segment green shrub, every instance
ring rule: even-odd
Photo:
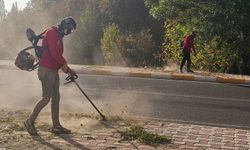
[[[103,33],[104,31],[103,37],[101,40],[101,48],[103,53],[105,64],[110,65],[120,65],[124,63],[122,54],[122,50],[121,48],[123,40],[123,36],[119,28],[116,24],[111,24],[104,28]]]
[[[137,66],[144,66],[148,64],[149,64],[153,57],[152,52],[153,54],[154,43],[152,39],[152,36],[149,29],[144,29],[138,33],[133,33],[129,32],[123,33],[116,24],[111,24],[106,27],[105,27],[103,31],[104,31],[103,37],[101,41],[101,46],[105,62],[105,64],[112,65],[116,65]]]

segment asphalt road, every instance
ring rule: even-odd
[[[77,81],[82,88],[97,106],[104,114],[117,115],[121,115],[156,118],[182,122],[189,122],[201,124],[205,124],[241,127],[239,128],[250,127],[250,87],[216,83],[176,80],[169,80],[138,78],[133,78],[109,76],[83,75],[79,75],[79,79]],[[40,84],[36,76],[36,71],[28,72],[13,70],[1,70],[0,75],[0,91],[2,91],[0,95],[0,103],[2,107],[19,107],[23,108],[27,107],[32,108],[41,93],[40,88]],[[62,104],[65,106],[66,110],[77,109],[81,110],[84,112],[88,110],[95,111],[89,104],[86,99],[82,96],[80,92],[73,84],[68,85],[62,85],[61,90]],[[61,83],[63,84],[65,75],[61,75]],[[81,104],[84,100],[84,106]]]
[[[145,117],[151,117],[171,120],[191,122],[220,125],[231,126],[245,126],[250,127],[250,88],[248,87],[237,86],[228,84],[189,81],[171,80],[148,79],[138,78],[130,78],[94,76],[83,76],[85,77],[80,77],[79,82],[84,83],[91,89],[101,89],[102,97],[107,97],[109,94],[114,104],[116,100],[113,98],[118,98],[126,101],[130,108],[130,115]]]

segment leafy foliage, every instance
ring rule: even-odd
[[[151,57],[154,46],[153,40],[149,30],[147,30],[143,29],[143,30],[137,33],[126,32],[126,33],[122,32],[119,27],[115,24],[111,24],[104,29],[104,34],[102,40],[102,49],[106,64],[112,65],[135,66],[144,66],[148,64],[153,57],[152,56]]]
[[[123,56],[122,55],[122,50],[123,52],[121,45],[122,47],[122,42],[124,37],[121,32],[119,28],[116,24],[112,24],[104,28],[104,34],[102,40],[101,39],[102,45],[102,49],[105,61],[106,64],[111,65],[119,65],[124,64]]]

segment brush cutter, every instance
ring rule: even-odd
[[[67,82],[63,84],[67,84],[73,82],[74,82],[79,89],[82,93],[92,105],[102,118],[103,122],[104,121],[107,119],[105,117],[98,109],[86,94],[79,85],[76,81],[76,79],[79,77],[76,75],[72,76],[70,75],[65,79]]]

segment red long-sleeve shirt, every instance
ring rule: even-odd
[[[61,37],[57,27],[53,26],[50,28],[48,28],[44,35],[44,37],[42,41],[42,47],[45,47],[45,50],[43,51],[41,59],[39,61],[39,65],[41,66],[49,69],[58,71],[62,66],[65,62],[65,60],[63,56],[63,42],[62,37]]]
[[[195,53],[196,52],[193,41],[193,39],[192,35],[189,35],[185,37],[184,40],[184,49],[188,51],[188,52],[192,52],[192,49]]]

